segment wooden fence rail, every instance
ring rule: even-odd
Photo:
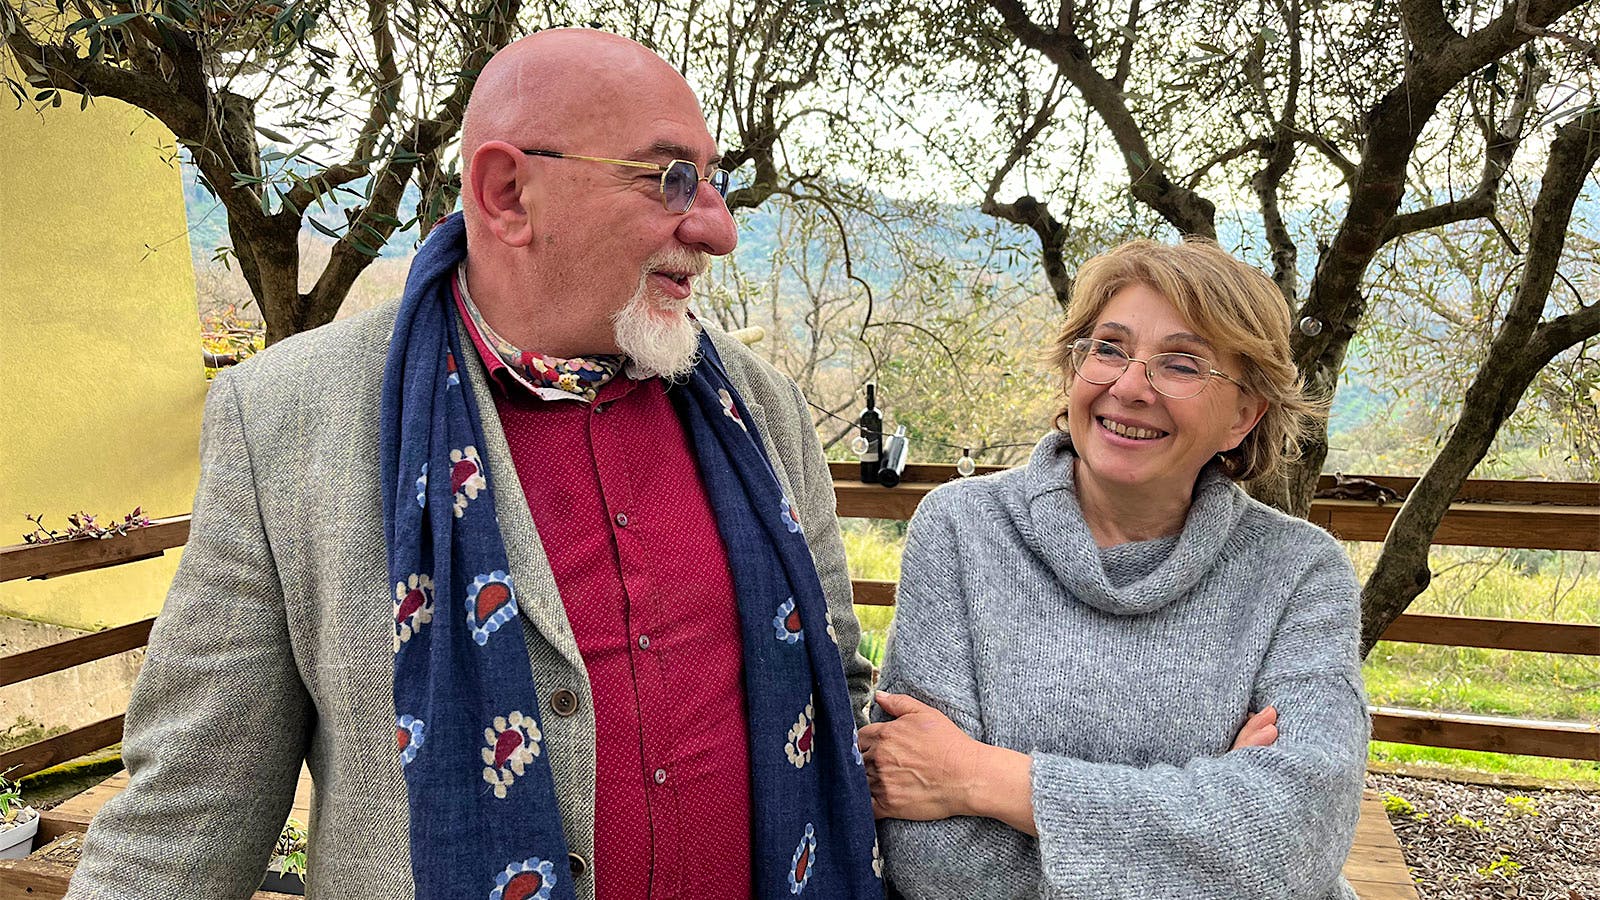
[[[1435,537],[1434,543],[1543,549],[1600,550],[1600,483],[1468,481]],[[1373,708],[1373,739],[1455,748],[1600,761],[1600,729],[1591,725]],[[1405,613],[1386,630],[1383,640],[1453,646],[1600,656],[1600,625],[1572,624]],[[181,516],[161,520],[117,538],[0,547],[0,582],[25,578],[49,578],[157,557],[188,542],[190,518]],[[901,486],[891,489],[859,483],[857,463],[832,463],[840,516],[909,520],[920,500],[935,486],[956,477],[953,465],[908,465]],[[146,645],[155,619],[149,619],[0,658],[0,688]],[[0,769],[19,777],[118,742],[124,718],[120,715],[0,754]],[[1399,504],[1319,499],[1313,503],[1310,518],[1346,540],[1381,540]],[[894,581],[854,580],[855,602],[865,605],[894,605]],[[1376,476],[1367,479],[1404,496],[1416,479]],[[981,466],[979,474],[997,471],[1002,467]],[[1332,479],[1325,475],[1322,487],[1332,487]]]
[[[132,530],[121,536],[97,540],[82,539],[43,544],[23,544],[0,548],[0,582],[24,578],[46,578],[92,570],[161,556],[166,550],[182,547],[188,540],[190,515],[153,520],[150,525]]]
[[[1528,549],[1600,551],[1600,483],[1468,481],[1433,535],[1433,544]],[[859,482],[859,464],[831,463],[840,516],[908,520],[923,497],[939,484],[955,478],[954,467],[936,465],[908,466],[900,486],[890,489]],[[1400,503],[1317,498],[1312,504],[1307,518],[1345,541],[1383,541]],[[1375,477],[1366,479],[1404,495],[1417,479]],[[1319,488],[1333,488],[1332,476],[1324,476]]]

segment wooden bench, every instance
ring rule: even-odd
[[[1370,790],[1364,793],[1353,846],[1343,870],[1343,875],[1352,886],[1361,900],[1418,900],[1418,895],[1398,841],[1379,797]]]
[[[1363,798],[1355,842],[1343,872],[1362,900],[1417,900],[1417,894],[1397,840],[1379,798],[1369,791]],[[72,871],[71,866],[46,860],[32,859],[0,863],[0,900],[54,900],[63,896]],[[86,832],[94,815],[106,801],[126,787],[129,777],[125,770],[41,815],[39,845],[67,835]],[[290,815],[304,824],[308,822],[312,787],[309,771],[302,769]],[[280,900],[288,895],[258,891],[251,900]]]

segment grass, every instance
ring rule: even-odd
[[[1385,642],[1378,643],[1362,667],[1370,700],[1374,705],[1522,718],[1600,722],[1600,658]],[[1595,553],[1435,547],[1429,563],[1435,574],[1432,584],[1411,606],[1410,612],[1499,618],[1600,624],[1600,554]],[[1600,785],[1600,763],[1583,762],[1373,742],[1370,759],[1389,763],[1438,767],[1486,774]],[[853,577],[897,580],[905,523],[851,519],[844,522],[844,539]],[[857,606],[863,630],[863,651],[880,666],[883,641],[892,618],[893,608]],[[1378,558],[1377,544],[1346,544],[1359,574],[1364,578]]]
[[[879,520],[845,519],[842,523],[842,533],[852,578],[898,581],[900,571],[900,557],[904,543],[905,523]],[[893,615],[893,607],[856,605],[855,611],[863,632],[863,653],[877,665],[881,665],[883,644]]]
[[[1588,786],[1600,786],[1600,763],[1418,746],[1374,741],[1369,748],[1369,760],[1401,766],[1460,771],[1492,776],[1512,776],[1522,779],[1534,779],[1544,782],[1572,782]]]

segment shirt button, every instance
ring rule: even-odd
[[[650,643],[650,638],[646,635],[640,635],[638,639],[638,646],[643,650],[648,650]]]
[[[619,527],[625,527],[629,524],[629,519],[626,513],[617,513],[614,520]]]
[[[564,717],[573,715],[576,711],[578,706],[578,700],[574,692],[566,689],[556,690],[551,696],[550,704],[553,711]]]
[[[599,414],[605,412],[607,408],[607,403],[596,403],[593,408],[594,413]]]
[[[569,853],[569,868],[574,878],[578,878],[583,876],[587,869],[587,862],[583,856],[575,853]]]
[[[665,784],[664,783],[667,777],[666,769],[658,768],[654,773],[654,779],[657,785]]]

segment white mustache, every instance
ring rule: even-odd
[[[658,272],[671,272],[696,276],[702,275],[709,269],[710,255],[703,252],[681,248],[661,252],[649,258],[643,268],[646,275]]]

